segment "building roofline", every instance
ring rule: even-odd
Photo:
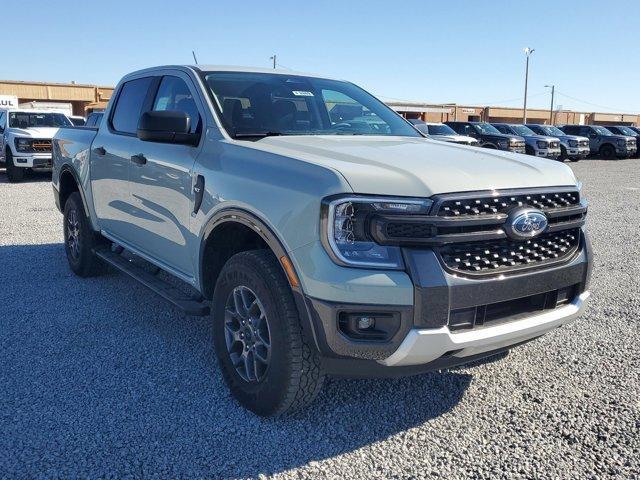
[[[29,85],[52,86],[75,87],[81,87],[88,88],[86,87],[96,88],[113,89],[113,86],[86,84],[72,83],[54,82],[33,81],[15,80],[0,80],[0,84],[4,83],[8,84],[23,85]]]

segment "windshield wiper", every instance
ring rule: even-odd
[[[287,135],[281,132],[269,131],[267,132],[253,132],[247,133],[243,132],[239,133],[236,133],[232,136],[235,138],[260,138]]]

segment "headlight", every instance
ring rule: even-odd
[[[568,143],[569,146],[573,148],[578,147],[578,141],[574,140],[569,140]]]
[[[548,143],[545,141],[536,141],[538,148],[544,149],[548,148]]]
[[[427,199],[416,199],[377,197],[368,197],[348,196],[323,201],[321,222],[322,230],[322,241],[325,248],[333,260],[340,265],[357,267],[370,268],[403,269],[403,263],[400,247],[379,245],[373,240],[370,229],[370,219],[378,214],[387,215],[427,215],[433,202]]]
[[[624,140],[617,140],[617,144],[620,146],[624,146],[626,145],[626,141]]]
[[[502,140],[497,142],[499,147],[502,148],[508,148],[509,144],[510,143],[504,140]]]
[[[15,138],[14,143],[15,143],[15,147],[17,151],[27,151],[31,149],[31,143],[30,139],[22,138]]]

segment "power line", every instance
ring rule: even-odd
[[[624,113],[637,114],[637,112],[633,112],[628,110],[620,109],[602,105],[594,103],[574,97],[563,93],[556,90],[556,94],[560,95],[569,99],[588,105],[618,113]]]

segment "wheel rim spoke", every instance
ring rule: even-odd
[[[268,321],[263,307],[258,297],[252,290],[245,286],[237,286],[229,295],[225,306],[224,321],[224,333],[228,355],[237,374],[246,382],[253,383],[262,381],[266,375],[269,365],[271,354],[271,341]]]

